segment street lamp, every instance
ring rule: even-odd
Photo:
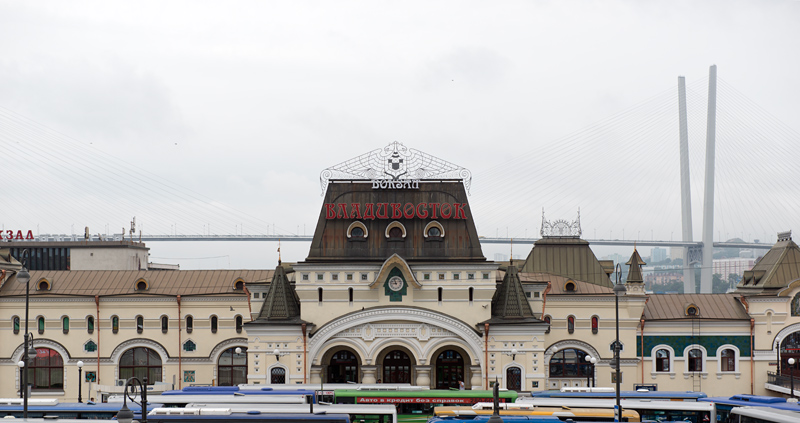
[[[591,365],[588,370],[587,375],[587,387],[591,387],[595,385],[594,380],[594,367],[597,362],[597,358],[587,355],[586,357],[585,355],[585,360],[590,363],[591,363]]]
[[[78,385],[79,389],[78,394],[78,402],[82,404],[82,382],[81,384],[82,368],[85,362],[81,361],[77,361],[78,373]]]
[[[794,382],[793,371],[795,363],[796,362],[794,358],[789,358],[788,361],[790,372],[790,387],[791,391],[790,395],[793,399],[795,397],[794,392]]]
[[[17,273],[16,278],[19,283],[25,284],[25,324],[24,347],[23,359],[25,371],[22,376],[23,402],[23,418],[27,419],[28,409],[28,371],[30,355],[29,344],[29,337],[30,339],[31,350],[33,340],[29,330],[28,322],[29,318],[29,283],[31,278],[26,266],[29,253],[27,249],[23,249],[20,257],[22,266],[21,270]],[[33,355],[35,358],[35,349]]]
[[[275,355],[277,361],[279,361],[281,357],[288,354],[289,353],[282,352],[278,349],[277,348],[273,350],[273,354]]]
[[[620,368],[620,349],[621,345],[619,339],[619,297],[626,294],[626,288],[621,282],[621,276],[622,272],[621,265],[618,263],[615,268],[616,276],[616,283],[614,286],[613,291],[615,295],[615,305],[616,319],[615,323],[616,329],[616,337],[614,345],[615,371],[616,376],[615,391],[616,395],[615,416],[615,422],[619,422],[622,410],[620,403],[620,381],[621,377]]]
[[[117,414],[117,420],[121,423],[132,423],[135,414],[127,407],[127,399],[129,399],[135,404],[140,405],[142,417],[140,421],[142,423],[147,423],[147,403],[147,377],[143,377],[141,381],[136,377],[131,377],[126,380],[124,388],[123,402],[123,406]],[[135,396],[137,389],[141,391],[140,403],[137,403],[131,395],[132,394]]]

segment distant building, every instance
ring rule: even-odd
[[[666,249],[658,247],[654,247],[651,252],[651,263],[657,263],[665,261],[667,258],[667,253]]]
[[[728,278],[730,274],[735,274],[739,277],[743,276],[744,272],[752,269],[756,262],[756,258],[727,258],[725,259],[717,259],[713,260],[713,273],[721,275],[724,280]]]

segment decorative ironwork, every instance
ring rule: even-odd
[[[703,252],[702,247],[697,247],[691,246],[693,247],[689,247],[689,251],[688,258],[689,264],[703,263]]]
[[[562,219],[551,222],[545,219],[544,208],[542,211],[542,224],[540,234],[543,237],[564,237],[579,238],[582,233],[580,223],[580,211],[578,208],[577,219],[571,222]]]
[[[431,179],[461,179],[468,193],[471,185],[471,172],[467,169],[415,149],[409,148],[399,142],[395,141],[381,149],[377,149],[323,170],[320,175],[320,182],[323,195],[330,179],[382,180],[389,181]]]

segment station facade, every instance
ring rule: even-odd
[[[33,394],[75,400],[80,385],[84,398],[121,391],[120,382],[131,376],[147,376],[155,391],[191,385],[369,383],[407,383],[434,388],[485,389],[498,382],[503,388],[525,391],[577,386],[613,386],[612,366],[618,301],[622,389],[695,390],[721,395],[746,394],[787,395],[788,358],[800,355],[800,251],[788,232],[744,277],[733,294],[646,294],[640,267],[645,264],[635,249],[631,253],[623,297],[614,296],[614,264],[597,259],[580,235],[580,220],[542,220],[541,235],[524,261],[494,262],[484,258],[469,203],[470,173],[465,169],[394,142],[388,146],[325,170],[321,179],[324,197],[309,253],[303,260],[257,271],[106,270],[32,270],[29,328],[37,354],[31,366]],[[0,294],[0,379],[16,382],[0,385],[0,398],[19,395],[24,325],[24,286],[14,280],[21,263],[7,250],[0,252],[0,266],[4,269]],[[78,380],[77,361],[84,365]]]

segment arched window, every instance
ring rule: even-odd
[[[60,354],[55,350],[48,348],[36,348],[36,356],[28,369],[28,380],[34,390],[41,390],[56,389],[61,390],[64,388],[63,381],[63,360]]]
[[[42,291],[46,291],[50,289],[50,285],[48,281],[44,279],[43,279],[39,281],[37,290]]]
[[[240,280],[238,281],[236,281],[234,285],[234,290],[236,290],[240,291],[244,289],[244,282]]]
[[[546,331],[545,329],[545,334],[549,334],[550,333],[551,317],[548,315],[543,318],[543,321],[547,323],[548,325]]]
[[[350,231],[350,236],[353,238],[363,238],[364,236],[364,230],[360,227],[355,227]]]
[[[136,290],[140,291],[144,291],[148,289],[147,283],[145,280],[141,279],[136,283]]]
[[[386,355],[383,360],[383,383],[411,383],[411,361],[408,355],[403,350],[393,350]]]
[[[38,333],[41,334],[43,334],[45,330],[45,319],[43,316],[39,316],[37,320]]]
[[[574,292],[576,289],[576,284],[572,281],[568,281],[565,285],[565,291],[570,292]]]
[[[64,316],[63,318],[62,316],[62,330],[64,334],[67,334],[69,331],[69,318],[68,316]]]
[[[186,332],[188,333],[192,333],[193,329],[193,317],[191,316],[186,316]]]
[[[243,317],[239,315],[238,314],[235,318],[235,328],[237,333],[241,333],[243,328]]]
[[[732,349],[725,349],[720,352],[721,367],[721,371],[726,372],[735,372],[736,368],[735,351]]]
[[[440,237],[441,235],[441,230],[437,227],[432,227],[428,229],[428,231],[426,235],[429,237]]]
[[[353,221],[349,226],[347,230],[347,238],[351,241],[363,241],[367,238],[368,234],[367,228],[363,223],[358,221]]]
[[[247,348],[240,346],[242,353],[236,354],[236,347],[225,350],[220,356],[218,363],[218,386],[235,386],[240,384],[247,383]]]
[[[118,333],[119,329],[119,320],[118,316],[113,316],[111,320],[112,320],[112,331],[114,334]]]
[[[318,303],[320,303],[320,305],[323,301],[323,288],[319,287],[321,288],[318,288]]]
[[[156,382],[162,382],[162,359],[156,351],[145,347],[136,347],[128,350],[123,353],[120,359],[119,370],[119,379],[126,380],[131,377],[136,377],[142,380],[147,376],[147,383],[152,385]]]
[[[281,367],[272,367],[270,374],[270,384],[286,384],[286,370]],[[359,229],[361,228],[356,228]]]
[[[458,389],[460,386],[460,382],[464,381],[464,361],[462,356],[457,351],[451,350],[446,350],[438,355],[435,365],[436,369],[436,389],[446,389],[453,388]]]
[[[329,383],[342,383],[353,382],[358,383],[359,367],[358,358],[350,351],[344,349],[333,354],[329,362],[327,369],[327,378]]]
[[[670,352],[665,349],[660,349],[656,351],[656,372],[670,372]]]
[[[348,288],[349,301],[350,305],[352,305],[354,298],[354,291],[352,287]]]
[[[12,320],[13,328],[13,332],[15,335],[20,333],[20,319],[18,316],[14,316]]]
[[[508,390],[521,391],[522,385],[521,373],[522,374],[520,367],[513,366],[506,369],[506,387]]]
[[[87,332],[90,334],[92,334],[94,330],[94,317],[92,316],[88,316],[87,321]]]
[[[791,316],[800,316],[800,293],[797,293],[793,298],[791,302]]]
[[[468,295],[469,297],[469,302],[472,303],[474,298],[474,288],[470,286]]]
[[[144,322],[143,317],[144,316],[137,316],[136,319],[136,329],[139,334],[143,333]]]
[[[574,334],[575,326],[575,317],[573,316],[568,316],[567,321],[567,325],[568,333],[572,334],[573,332]]]
[[[438,301],[441,302],[443,301],[443,289],[444,288],[440,287],[438,289]]]
[[[593,335],[598,333],[599,323],[599,317],[597,316],[593,316],[591,319],[591,327]]]
[[[218,327],[218,317],[216,316],[211,316],[210,320],[211,328],[211,332],[213,333],[217,333]]]
[[[549,371],[550,377],[573,377],[586,378],[592,376],[592,363],[586,361],[587,353],[582,350],[574,348],[567,348],[557,351],[552,357],[549,366]]]
[[[703,372],[703,355],[700,349],[695,348],[689,351],[688,356],[688,372]]]
[[[445,234],[444,228],[439,222],[435,221],[431,221],[425,226],[424,231],[424,236],[426,240],[433,241],[441,241]]]
[[[161,319],[161,329],[162,333],[166,333],[168,332],[169,324],[169,320],[168,316],[162,316]]]

